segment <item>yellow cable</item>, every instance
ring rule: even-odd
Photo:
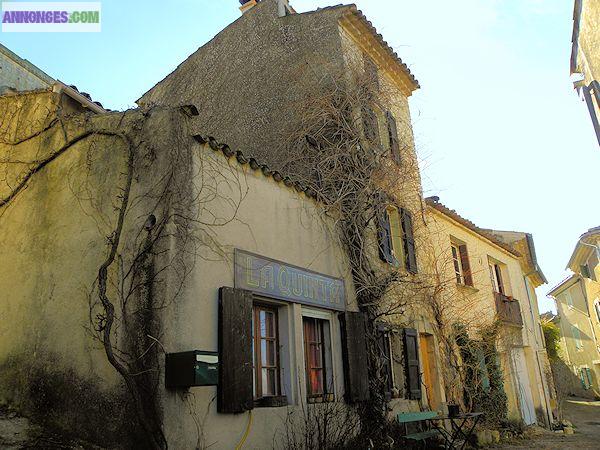
[[[249,410],[249,417],[247,426],[244,434],[240,442],[236,445],[235,450],[240,450],[245,442],[249,434],[252,423],[252,410]]]

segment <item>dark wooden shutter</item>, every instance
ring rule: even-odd
[[[365,322],[365,317],[363,313],[357,312],[347,312],[340,314],[340,318],[342,333],[342,352],[344,368],[346,400],[350,403],[362,402],[369,399],[369,382],[367,362],[367,352]]]
[[[218,333],[219,343],[218,347],[220,367],[217,400],[217,410],[221,413],[239,413],[253,409],[252,313],[252,292],[228,287],[221,287],[219,291],[219,320]]]
[[[580,266],[580,271],[582,276],[585,278],[591,279],[589,267],[588,268],[587,264],[584,264]]]
[[[408,329],[404,329],[404,345],[406,382],[408,394],[410,399],[421,399],[421,385],[419,363],[418,338],[418,334],[416,329],[406,328]]]
[[[387,111],[386,114],[387,125],[389,138],[390,148],[390,152],[394,160],[397,164],[401,164],[401,159],[398,134],[396,121],[394,117],[391,112]]]
[[[371,107],[365,104],[362,109],[363,124],[364,132],[365,137],[370,144],[379,145],[380,141],[379,136],[379,130],[377,116]]]
[[[382,260],[390,264],[394,264],[394,257],[392,253],[392,242],[391,227],[387,210],[382,206],[380,205],[378,215],[378,233],[379,255]]]
[[[369,57],[367,55],[363,55],[364,68],[367,78],[367,82],[370,88],[375,92],[379,92],[380,88],[380,84],[379,79],[377,66],[373,60]]]
[[[465,285],[473,286],[473,280],[470,268],[469,258],[468,257],[468,253],[466,245],[459,245],[459,251],[461,260],[461,264],[463,272],[464,281]]]
[[[415,249],[415,243],[414,239],[412,218],[410,212],[405,209],[401,209],[401,218],[403,233],[403,241],[405,260],[405,268],[411,273],[417,273],[417,265]]]

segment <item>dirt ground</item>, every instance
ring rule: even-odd
[[[545,450],[566,449],[575,449],[579,450],[588,449],[600,449],[600,401],[592,401],[581,399],[572,398],[565,401],[564,410],[564,418],[572,422],[575,429],[575,434],[571,435],[562,435],[546,430],[541,429],[530,439],[517,441],[493,447],[496,449],[541,449]]]

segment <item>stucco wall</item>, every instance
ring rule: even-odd
[[[583,0],[578,43],[579,44],[578,61],[579,68],[583,70],[586,81],[586,85],[593,80],[600,80],[600,56],[597,51],[600,46],[600,31],[597,24],[600,23],[600,5],[597,1],[591,0]]]
[[[194,349],[217,351],[218,287],[234,285],[234,249],[238,248],[331,276],[344,278],[348,298],[348,310],[355,310],[353,287],[347,264],[332,223],[324,220],[320,206],[313,200],[247,166],[241,167],[233,157],[229,160],[205,146],[198,146],[193,151],[199,172],[216,171],[230,174],[228,184],[220,183],[219,196],[237,198],[243,191],[244,197],[235,214],[235,219],[216,230],[214,238],[223,254],[220,258],[207,248],[202,249],[187,282],[182,299],[166,310],[164,347],[167,352],[185,351]],[[172,448],[192,448],[196,445],[198,437],[194,419],[203,419],[201,438],[206,445],[213,444],[211,448],[224,449],[234,448],[244,434],[248,421],[248,413],[236,415],[216,413],[216,387],[190,388],[188,393],[168,391],[164,393],[164,414],[166,430]],[[289,303],[281,305],[279,311],[282,334],[282,358],[289,360],[282,376],[290,406],[275,408],[254,408],[252,422],[245,448],[271,448],[276,433],[283,433],[286,415],[294,411],[300,416],[305,396],[304,360],[302,341],[301,316],[304,306]],[[332,348],[337,401],[343,402],[344,385],[342,372],[341,345],[337,313],[331,316],[333,341]],[[231,206],[216,199],[205,204],[204,208],[221,217],[231,217]],[[202,232],[198,229],[196,233],[199,238]]]
[[[95,208],[99,207],[110,216],[125,154],[119,140],[98,138],[93,146],[86,140],[78,142],[35,174],[25,189],[6,205],[0,207],[0,359],[0,399],[8,401],[43,422],[107,444],[123,438],[135,427],[133,416],[127,416],[128,407],[116,373],[109,365],[98,342],[92,338],[88,297],[106,251],[106,237]],[[63,129],[51,125],[64,100],[59,95],[48,92],[5,97],[0,97],[0,115],[12,118],[2,122],[3,142],[0,146],[1,169],[0,198],[5,198],[27,171],[36,166],[22,163],[28,161],[42,161],[81,131],[79,119],[68,120]],[[93,204],[86,188],[93,185]],[[18,114],[3,115],[17,107]]]

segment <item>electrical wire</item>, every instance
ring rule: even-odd
[[[236,445],[235,450],[240,450],[243,446],[249,434],[252,423],[252,410],[249,410],[249,416],[247,426],[243,436],[239,443]]]

